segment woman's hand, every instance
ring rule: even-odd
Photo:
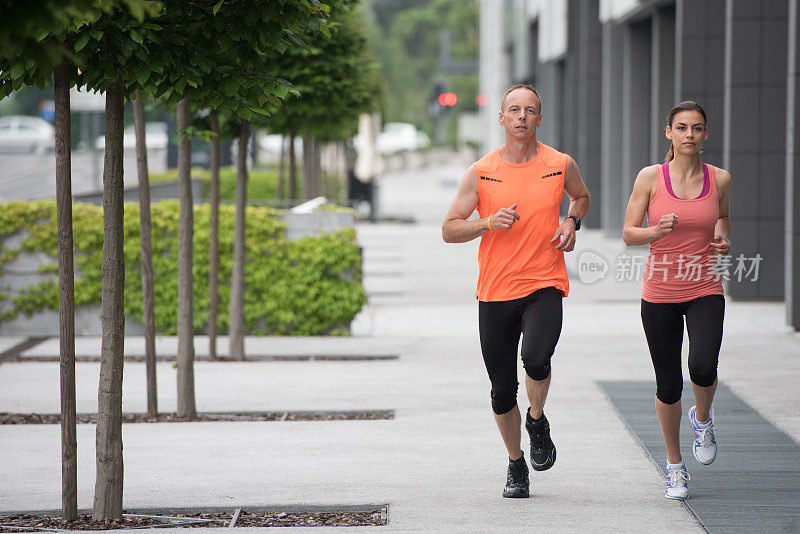
[[[652,240],[658,239],[670,233],[674,230],[678,223],[678,219],[676,213],[664,214],[659,221],[657,226],[654,226],[655,234]]]
[[[722,235],[716,234],[711,242],[711,246],[715,254],[722,256],[728,255],[730,251],[730,241]]]

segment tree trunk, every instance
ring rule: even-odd
[[[120,77],[107,88],[105,109],[106,125],[103,182],[103,222],[104,228],[102,270],[102,346],[96,434],[96,451],[97,465],[93,515],[94,520],[112,520],[122,518],[123,474],[122,437],[122,395],[124,336],[125,319],[124,315],[123,192],[123,144],[124,82]]]
[[[289,137],[289,200],[293,201],[298,198],[297,191],[297,177],[295,149],[295,132],[291,130]]]
[[[180,202],[178,266],[178,311],[177,324],[178,344],[177,367],[177,416],[192,418],[196,416],[193,367],[194,359],[193,325],[193,205],[190,170],[191,164],[191,151],[190,138],[182,132],[190,126],[190,98],[188,95],[178,103],[177,118],[177,127],[179,131],[178,162],[178,181]]]
[[[312,154],[313,170],[313,175],[312,179],[313,191],[312,196],[316,197],[321,195],[325,196],[324,180],[321,167],[321,145],[317,140],[312,138],[313,148]]]
[[[281,140],[279,160],[278,175],[277,200],[283,200],[284,196],[284,183],[285,161],[285,137],[281,135]]]
[[[242,121],[239,136],[239,151],[237,165],[236,207],[235,224],[234,247],[234,255],[229,312],[229,344],[230,356],[235,360],[244,360],[244,301],[245,279],[245,218],[247,175],[246,150],[249,132],[249,121]]]
[[[209,259],[209,324],[208,328],[209,342],[209,356],[211,360],[217,360],[217,330],[218,302],[219,298],[218,287],[219,241],[219,195],[220,150],[219,129],[219,122],[215,113],[210,116],[210,130],[216,134],[211,137],[210,169],[211,173],[210,214]]]
[[[258,153],[259,147],[256,133],[251,131],[249,138],[250,145],[251,163],[251,168],[256,168],[258,160]]]
[[[303,162],[303,198],[306,200],[310,199],[314,197],[314,139],[309,135],[304,135],[302,138],[303,154],[302,158]]]
[[[59,292],[61,418],[62,464],[62,517],[67,521],[74,521],[77,516],[77,458],[74,313],[74,273],[71,182],[71,133],[69,92],[70,86],[69,65],[61,65],[54,68],[55,137],[56,163],[56,187],[58,246]]]
[[[138,175],[140,212],[140,236],[143,302],[143,315],[145,331],[145,351],[147,394],[147,409],[149,417],[156,417],[158,413],[155,338],[154,297],[154,286],[152,260],[150,198],[145,127],[144,103],[137,89],[136,98],[132,100],[136,141],[137,171]]]

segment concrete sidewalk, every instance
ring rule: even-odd
[[[354,527],[348,531],[433,532],[703,532],[702,526],[683,504],[663,498],[663,476],[631,434],[597,382],[652,380],[653,374],[639,318],[638,284],[614,281],[613,262],[618,254],[635,252],[593,230],[583,231],[568,263],[574,274],[581,254],[588,250],[612,264],[610,277],[587,285],[574,276],[565,306],[563,331],[553,363],[553,380],[546,409],[559,457],[551,471],[531,474],[531,500],[502,499],[507,459],[491,414],[488,383],[477,339],[477,307],[472,295],[477,274],[477,243],[446,245],[441,241],[439,224],[467,163],[458,161],[450,166],[387,175],[380,187],[382,214],[415,218],[416,224],[363,224],[359,226],[370,305],[355,319],[352,338],[248,338],[247,351],[256,354],[398,355],[395,360],[196,362],[197,396],[199,411],[395,409],[394,420],[323,422],[247,422],[134,424],[124,426],[126,508],[389,504],[389,524],[385,527]],[[797,379],[800,374],[800,337],[784,326],[782,304],[728,302],[725,339],[720,360],[720,378],[734,393],[796,441],[800,440]],[[0,511],[58,509],[60,505],[60,431],[57,425],[0,426]],[[22,362],[0,364],[0,412],[58,412],[58,363]],[[94,482],[94,425],[79,425],[79,507],[91,508]],[[146,406],[143,363],[125,363],[124,410],[143,411]],[[98,363],[80,363],[77,367],[79,412],[96,411]],[[158,366],[160,410],[175,410],[175,371],[168,362]],[[43,356],[57,354],[57,343],[49,341],[26,352]],[[79,339],[79,352],[90,354],[99,347],[97,339]],[[725,414],[718,413],[720,454],[724,454]],[[141,353],[141,339],[131,338],[125,343],[130,354]],[[292,532],[333,532],[333,528],[292,528]],[[169,353],[173,340],[161,339],[159,349]],[[20,339],[0,339],[0,352]],[[687,460],[692,476],[702,477],[702,471]],[[201,354],[207,342],[198,338],[195,349]]]

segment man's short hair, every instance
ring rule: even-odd
[[[501,112],[504,112],[505,105],[508,95],[513,91],[517,89],[523,88],[528,90],[534,93],[539,101],[540,105],[538,112],[541,113],[541,109],[542,105],[541,98],[538,92],[532,85],[528,84],[515,84],[506,91],[502,99],[501,104]]]

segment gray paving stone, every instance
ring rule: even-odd
[[[699,465],[692,456],[691,448],[694,434],[686,416],[682,418],[681,435],[681,451],[691,477],[689,485],[691,497],[684,502],[710,533],[800,531],[800,444],[768,421],[738,397],[724,384],[720,384],[715,395],[715,434],[718,445],[718,454],[713,464],[706,466]],[[637,381],[605,381],[599,383],[631,431],[664,475],[666,452],[653,407],[654,383]],[[691,385],[686,383],[682,403],[685,411],[694,403]]]

